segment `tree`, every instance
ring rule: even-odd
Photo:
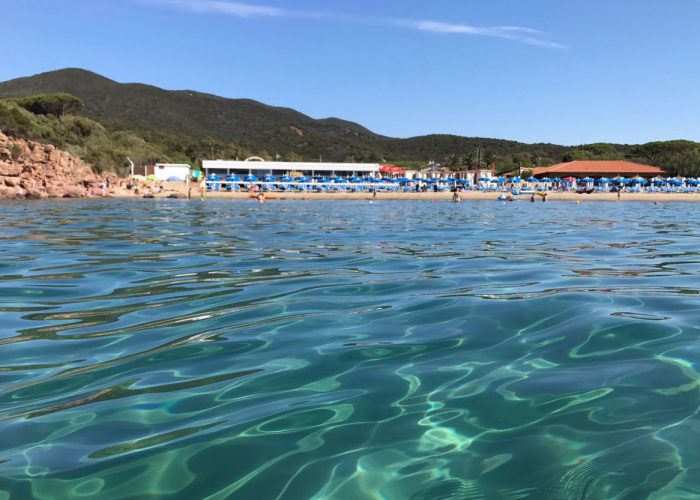
[[[514,164],[521,168],[532,168],[534,165],[531,156],[528,152],[521,152],[513,155],[512,160]]]
[[[596,157],[590,152],[583,149],[573,149],[565,154],[562,158],[562,162],[568,162],[584,160],[592,160]]]
[[[300,155],[293,151],[289,151],[283,155],[283,157],[284,161],[291,162],[298,162],[302,161],[302,157]]]
[[[64,116],[68,114],[75,114],[79,112],[83,109],[84,105],[83,101],[77,97],[66,93],[56,93],[54,94],[43,94],[17,99],[18,105],[37,115],[43,115]]]

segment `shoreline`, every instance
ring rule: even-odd
[[[381,192],[374,199],[371,192],[354,193],[284,192],[266,192],[266,201],[289,200],[309,201],[313,200],[334,201],[350,201],[354,200],[375,201],[452,201],[453,192]],[[700,202],[700,193],[639,193],[623,192],[619,201],[616,193],[595,192],[590,194],[580,194],[573,192],[549,191],[547,195],[547,202],[555,201],[599,201],[616,202],[635,201],[658,202]],[[153,195],[154,199],[166,199],[172,196],[182,199],[187,199],[188,186],[181,182],[163,182],[164,191]],[[462,191],[462,202],[473,201],[498,201],[499,196],[508,192],[490,191]],[[204,199],[254,200],[249,192],[206,191]],[[136,195],[130,190],[117,188],[110,191],[105,198],[134,199],[143,199],[143,193]],[[192,184],[191,200],[200,200],[200,191],[197,185]],[[530,202],[530,195],[514,195],[514,201]],[[541,196],[535,196],[537,203],[542,203]]]

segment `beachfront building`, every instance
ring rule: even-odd
[[[628,161],[616,161],[601,160],[599,161],[575,161],[557,164],[547,167],[539,167],[534,169],[533,176],[537,178],[552,177],[564,178],[566,177],[583,178],[588,177],[592,178],[639,177],[649,179],[660,176],[665,176],[666,172],[662,168]]]
[[[437,163],[431,163],[417,170],[410,170],[406,172],[406,177],[410,178],[447,179],[456,179],[465,180],[472,185],[477,185],[480,179],[490,179],[494,178],[494,168],[475,169],[457,168],[455,169],[444,167]]]
[[[242,176],[252,175],[261,178],[266,175],[281,176],[286,175],[295,176],[317,176],[332,177],[337,175],[343,177],[356,176],[360,177],[369,176],[377,178],[381,176],[380,171],[381,165],[373,163],[339,163],[317,162],[291,162],[267,161],[252,158],[244,161],[232,160],[203,160],[202,167],[206,176],[214,174],[224,177],[231,174]]]
[[[179,180],[184,181],[190,176],[190,166],[186,164],[174,164],[158,163],[153,166],[152,174],[156,180],[171,181]]]

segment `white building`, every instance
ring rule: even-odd
[[[190,174],[190,166],[186,164],[171,164],[157,163],[154,167],[154,175],[156,180],[166,180],[176,178],[184,182]]]
[[[352,175],[362,176],[369,175],[379,177],[380,164],[356,163],[299,162],[260,161],[251,159],[245,161],[223,160],[205,160],[201,163],[206,176],[214,173],[221,176],[230,174],[263,176],[267,174],[274,175],[292,175],[296,173],[309,176],[319,175],[326,176],[340,175],[345,177]]]

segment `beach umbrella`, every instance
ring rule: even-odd
[[[227,181],[231,181],[235,182],[236,181],[240,181],[240,177],[238,175],[234,174],[229,174],[226,178]]]
[[[695,186],[699,184],[700,182],[698,179],[692,178],[686,179],[686,181],[687,184]]]
[[[297,182],[309,182],[309,178],[305,176],[298,176],[296,179]]]
[[[559,183],[563,182],[563,179],[556,177],[552,179],[552,182]]]
[[[631,179],[630,178],[630,183],[635,184],[646,184],[648,181],[644,178],[638,176]]]
[[[487,177],[480,177],[478,180],[480,181],[487,182],[491,181],[491,178]]]
[[[667,183],[667,181],[662,178],[655,178],[654,177],[653,182],[655,185],[663,185]]]
[[[582,179],[581,178],[581,182],[587,183],[594,182],[594,179],[590,177],[586,177]]]
[[[538,182],[538,179],[534,177],[530,177],[525,180],[528,182]]]
[[[548,177],[545,177],[540,180],[542,182],[552,182],[552,179]]]
[[[266,182],[273,182],[276,180],[274,175],[267,174],[263,176],[263,181]]]
[[[605,177],[602,177],[595,181],[597,184],[609,184],[611,180]]]
[[[564,180],[563,181],[571,183],[575,182],[577,179],[573,177],[566,177],[562,179]]]
[[[255,182],[258,180],[257,176],[249,174],[250,175],[246,175],[246,176],[244,179],[245,182]]]
[[[680,179],[673,178],[669,180],[670,184],[675,186],[679,186],[683,184],[683,181]]]
[[[515,183],[519,183],[522,182],[522,178],[520,176],[516,176],[511,179],[511,182]]]

